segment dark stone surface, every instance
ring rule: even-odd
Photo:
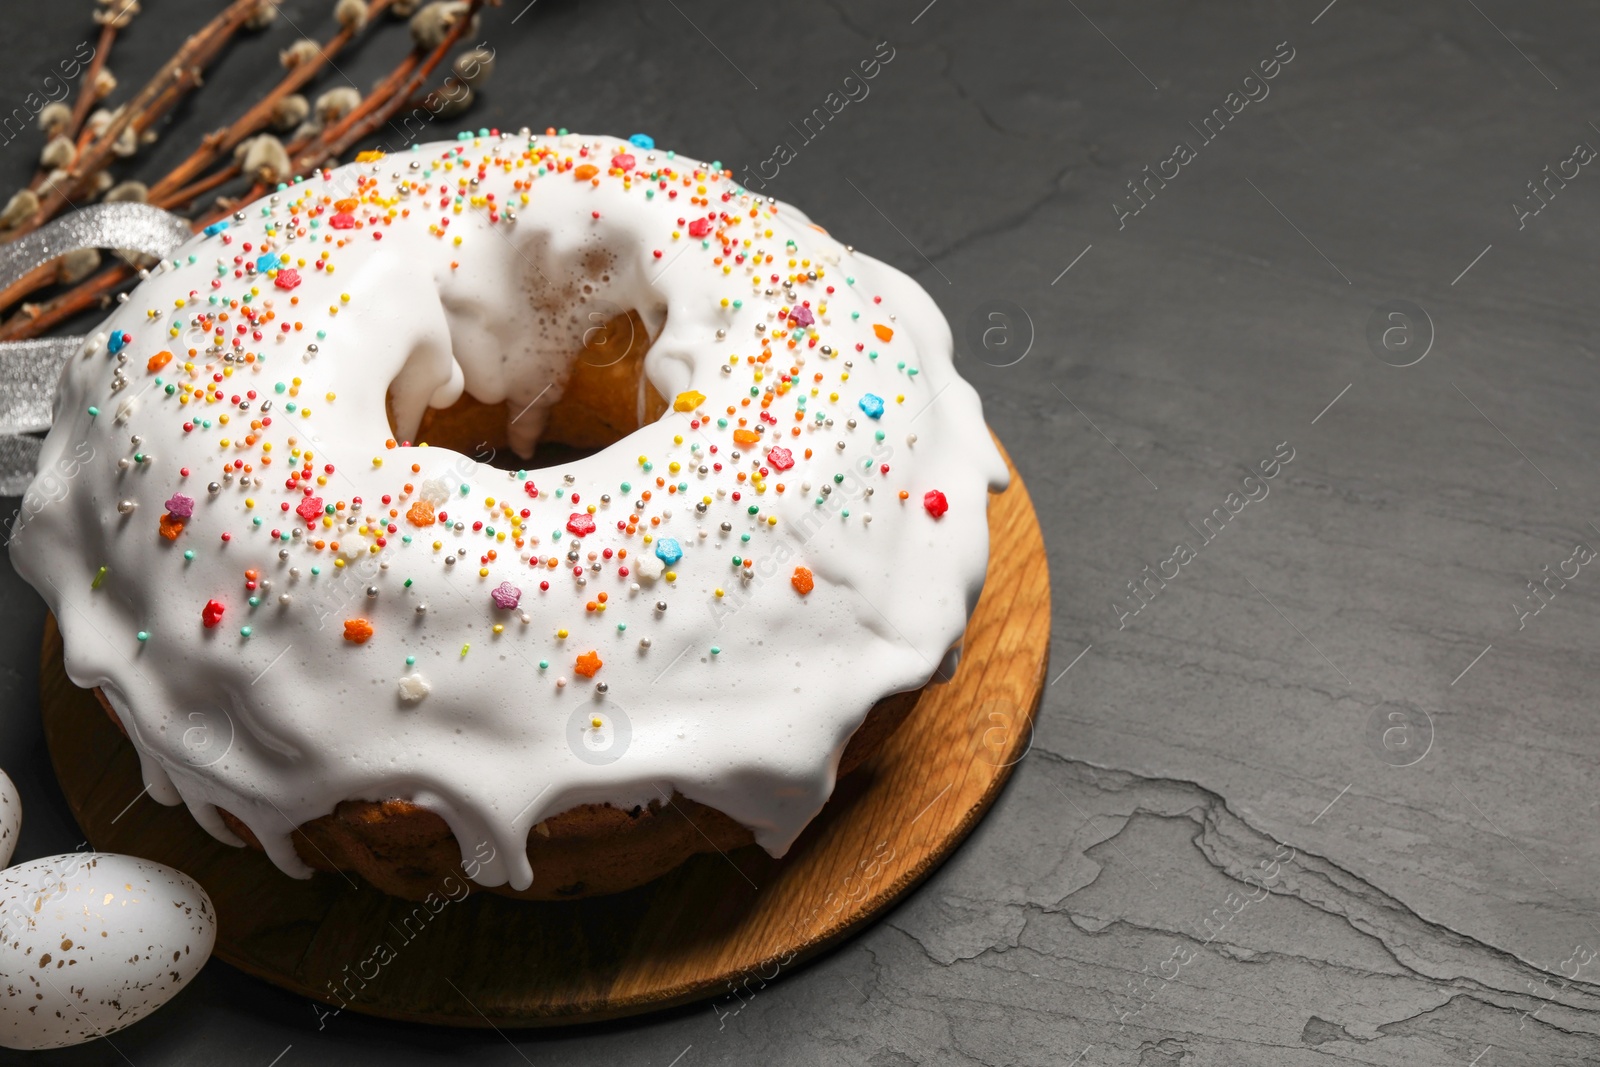
[[[1050,547],[1055,660],[1034,747],[988,820],[944,870],[870,931],[749,1000],[565,1033],[452,1032],[339,1016],[320,1030],[312,1006],[214,963],[172,1005],[108,1042],[36,1058],[39,1063],[275,1063],[716,1064],[1576,1064],[1600,1061],[1600,940],[1593,767],[1600,742],[1600,611],[1587,565],[1535,617],[1525,584],[1600,539],[1599,333],[1592,318],[1600,176],[1583,166],[1535,216],[1528,184],[1599,138],[1592,16],[1575,5],[1301,0],[1220,5],[879,0],[853,5],[620,2],[512,1],[485,20],[500,66],[470,123],[652,133],[662,145],[755,168],[784,140],[799,149],[769,190],[927,285],[965,346],[963,365],[1034,492]],[[21,859],[71,848],[80,840],[51,780],[37,721],[35,679],[41,603],[3,564],[0,761],[25,791]],[[180,120],[188,137],[236,112],[298,30],[325,37],[332,3],[291,1],[267,41],[243,41]],[[0,102],[20,101],[88,32],[88,1],[8,7]],[[112,63],[125,82],[143,77],[215,3],[151,2]],[[886,39],[894,59],[810,144],[793,128]],[[1209,142],[1196,128],[1285,43],[1294,58]],[[1178,541],[1195,550],[1136,616],[1125,584],[1171,557]],[[370,85],[403,30],[338,61],[355,85]],[[1262,483],[1267,486],[1208,543],[1190,525]],[[36,134],[0,148],[0,173],[13,185],[29,173]],[[1171,177],[1136,215],[1125,185],[1148,165]],[[1267,483],[1241,481],[1280,445],[1294,457]],[[1380,308],[1398,299],[1425,310],[1387,321]],[[1176,172],[1162,163],[1182,140],[1195,152]],[[158,144],[153,167],[182,153]]]

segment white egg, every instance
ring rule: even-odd
[[[19,794],[13,782],[4,772],[0,770],[0,868],[5,867],[13,854],[19,835],[22,811]]]
[[[130,1025],[159,1008],[194,978],[209,957],[215,940],[215,910],[205,891],[186,875],[156,863],[122,855],[86,852],[42,858],[0,871],[0,1048],[47,1049],[87,1042]]]

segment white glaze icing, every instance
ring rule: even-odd
[[[962,632],[981,588],[988,554],[987,495],[1008,480],[973,389],[954,372],[950,330],[930,296],[903,273],[835,241],[792,207],[754,196],[708,165],[615,139],[521,134],[440,143],[314,176],[241,211],[224,231],[197,237],[151,274],[65,371],[40,470],[94,447],[64,498],[44,506],[12,545],[14,565],[48,601],[62,627],[70,678],[105,691],[134,741],[153,798],[187,806],[215,836],[236,844],[215,809],[242,818],[285,872],[307,876],[287,833],[346,799],[409,798],[444,817],[468,858],[495,849],[475,880],[524,888],[534,879],[522,845],[534,824],[582,802],[644,803],[679,792],[745,823],[769,852],[781,856],[831,793],[842,748],[878,698],[925,684]],[[693,389],[708,398],[691,413],[673,410],[592,457],[519,475],[446,449],[405,446],[426,407],[450,405],[464,389],[483,402],[509,401],[514,441],[525,455],[554,404],[593,310],[637,309],[653,338],[644,373],[668,402]],[[580,539],[581,586],[569,559],[568,517],[594,506],[595,532]],[[158,527],[174,493],[193,498],[193,515],[171,541]],[[296,512],[308,489],[338,512],[312,528]],[[766,409],[773,418],[755,447],[735,445],[731,434]],[[413,527],[407,509],[431,497],[451,523]],[[775,332],[799,328],[796,349],[772,340],[770,363],[751,363]],[[387,447],[386,386],[392,393],[400,447]],[[594,650],[604,663],[592,678],[574,672],[578,656]],[[814,573],[815,589],[803,596],[789,580],[796,565]],[[504,581],[522,592],[513,611],[490,598]],[[654,565],[664,538],[682,546],[676,566]],[[343,639],[345,619],[371,623],[364,644]],[[949,510],[937,519],[922,502],[930,489],[943,492]],[[264,242],[281,270],[251,276]],[[794,467],[779,471],[767,455],[776,444],[792,451]],[[253,288],[254,322],[227,305]],[[867,392],[883,399],[881,419],[859,406]],[[201,621],[209,600],[225,606],[217,626]],[[178,358],[151,372],[149,358],[169,348]],[[688,225],[722,213],[702,239]],[[247,569],[271,587],[246,589]]]

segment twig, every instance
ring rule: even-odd
[[[7,233],[7,240],[14,240],[38,228],[71,203],[70,194],[76,191],[85,177],[97,173],[109,159],[117,139],[135,118],[153,111],[158,102],[162,103],[161,113],[172,106],[196,83],[203,64],[209,61],[257,9],[260,0],[235,0],[200,31],[187,39],[177,52],[121,111],[117,118],[78,156],[62,182],[51,186],[34,215]]]
[[[191,204],[200,196],[240,176],[242,172],[239,164],[232,164],[186,186],[158,195],[152,190],[147,202],[168,210],[175,210]]]
[[[75,102],[73,126],[67,133],[83,138],[76,163],[43,194],[35,215],[0,238],[10,240],[34,230],[72,203],[70,197],[109,162],[116,141],[130,126],[137,134],[149,129],[199,84],[200,76],[242,26],[261,0],[234,0],[223,12],[190,38],[98,136],[86,130],[87,115],[95,103],[93,83],[116,36],[111,25],[102,26],[99,48],[87,75],[83,95]],[[305,175],[333,161],[386,124],[402,109],[417,106],[419,90],[453,47],[457,45],[484,6],[496,6],[499,0],[472,0],[438,46],[425,53],[414,47],[350,113],[320,131],[297,138],[285,146],[297,172]],[[205,171],[267,125],[278,102],[303,87],[360,32],[346,26],[320,47],[320,55],[291,69],[269,93],[228,126],[206,135],[190,156],[151,186],[147,202],[168,209],[185,205],[243,175],[240,164],[230,161],[207,175]],[[25,304],[0,326],[0,341],[35,337],[73,317],[108,303],[113,293],[135,279],[136,269],[118,261],[41,304]],[[56,263],[41,266],[0,291],[0,309],[55,281]],[[192,224],[197,231],[269,191],[259,180],[240,199],[222,198]],[[396,0],[370,0],[368,25]],[[35,179],[35,188],[45,185],[43,174]]]
[[[134,271],[125,265],[119,265],[95,275],[55,298],[41,305],[27,305],[0,326],[0,341],[25,339],[38,336],[62,322],[91,308],[109,296],[110,292],[134,277]]]
[[[342,154],[355,144],[379,129],[404,107],[448,52],[459,42],[484,4],[485,0],[471,0],[468,8],[449,30],[439,45],[426,56],[400,91],[394,93],[364,114],[357,108],[336,126],[325,132],[318,140],[316,153],[308,152],[296,161],[299,171],[305,173]],[[368,100],[381,99],[378,92],[369,95]]]

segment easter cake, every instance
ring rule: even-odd
[[[186,807],[219,840],[260,849],[287,875],[355,871],[384,891],[418,899],[461,869],[478,888],[538,900],[618,892],[662,875],[696,853],[754,844],[781,857],[826,803],[839,776],[861,764],[914,709],[918,690],[951,665],[988,565],[987,496],[1008,481],[975,392],[953,369],[951,332],[933,300],[909,277],[835,239],[790,205],[745,191],[724,168],[656,149],[651,141],[523,130],[447,140],[309,175],[206,229],[151,271],[65,369],[40,470],[86,441],[94,449],[71,492],[43,506],[11,548],[16,569],[48,600],[62,631],[68,676],[95,691],[137,751],[152,798]]]

